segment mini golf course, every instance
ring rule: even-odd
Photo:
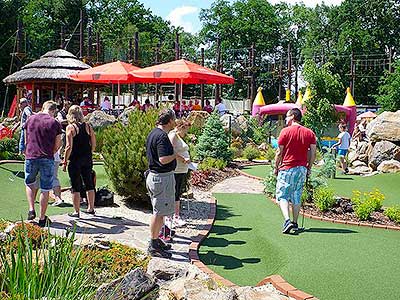
[[[335,300],[361,299],[365,300],[388,299],[398,299],[398,285],[400,277],[400,262],[398,258],[400,245],[400,231],[386,230],[329,223],[305,218],[306,230],[298,235],[285,235],[281,233],[282,218],[279,208],[263,195],[251,194],[215,194],[217,201],[217,213],[215,222],[209,236],[202,244],[199,251],[200,259],[210,268],[222,276],[239,285],[254,285],[267,276],[275,274],[280,275],[297,288],[322,299]]]
[[[362,192],[368,192],[377,188],[385,195],[385,199],[383,205],[387,207],[395,205],[400,205],[400,172],[393,174],[380,174],[366,177],[353,175],[337,175],[335,179],[329,179],[328,181],[329,187],[333,188],[338,196],[341,196],[351,198],[353,190],[358,190]],[[242,171],[250,175],[251,175],[263,178],[271,171],[271,165],[256,165],[254,166],[243,167]]]
[[[11,221],[15,221],[23,219],[25,220],[27,216],[28,206],[25,193],[24,176],[24,165],[17,163],[7,163],[5,164],[0,164],[0,184],[1,188],[0,197],[0,219],[6,219]],[[99,187],[107,184],[108,182],[103,165],[95,165],[94,169],[97,175],[97,187]],[[51,207],[50,204],[47,211],[49,215],[62,214],[72,211],[72,206],[56,207]],[[63,172],[61,168],[59,170],[59,179],[62,187],[69,187],[69,178],[67,172]],[[35,209],[39,209],[38,203]]]

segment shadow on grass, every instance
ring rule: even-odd
[[[359,232],[349,229],[331,228],[305,228],[307,229],[300,230],[293,234],[310,233],[322,233],[341,234],[346,234],[357,233]]]
[[[237,240],[231,240],[233,241],[224,238],[212,237],[208,237],[202,244],[202,245],[210,247],[226,247],[230,245],[243,245],[247,243],[245,241]]]
[[[332,180],[350,180],[348,181],[353,180],[355,180],[351,177],[336,177]]]
[[[217,220],[224,220],[228,219],[232,217],[238,216],[242,216],[241,215],[235,214],[233,213],[233,209],[230,207],[222,205],[217,205],[216,221]]]
[[[261,258],[245,258],[241,259],[233,256],[219,254],[214,251],[208,251],[207,253],[199,255],[201,260],[204,263],[209,266],[212,265],[217,266],[221,266],[225,269],[227,270],[231,270],[240,268],[244,266],[244,264],[255,264],[261,262]]]
[[[223,235],[232,234],[241,231],[251,231],[252,229],[253,228],[245,227],[241,227],[237,228],[235,227],[222,225],[218,225],[214,224],[210,232],[211,233],[215,233],[218,235]]]
[[[17,177],[23,179],[25,178],[25,174],[23,169],[19,170],[16,171],[3,166],[0,166],[0,169],[2,169],[6,171],[11,173],[9,179],[11,180],[17,178]]]

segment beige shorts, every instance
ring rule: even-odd
[[[175,206],[175,180],[173,172],[163,173],[154,173],[150,172],[146,179],[146,186],[150,196],[153,208],[153,214],[161,216],[169,216],[174,214]]]

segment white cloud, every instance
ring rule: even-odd
[[[199,8],[198,7],[190,6],[182,6],[174,9],[170,12],[166,18],[167,20],[171,22],[172,25],[178,27],[178,26],[183,27],[185,31],[189,32],[194,33],[193,23],[191,21],[185,20],[184,19],[185,16],[190,15],[196,14],[199,10]],[[195,17],[197,18],[197,14]]]
[[[323,0],[325,1],[319,0],[294,0],[296,1],[290,0],[267,0],[272,4],[276,4],[282,2],[287,2],[291,4],[294,4],[294,2],[298,3],[303,2],[306,6],[310,7],[314,7],[318,4],[320,4],[323,2],[327,5],[339,5],[345,0]]]

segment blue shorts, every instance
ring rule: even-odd
[[[301,197],[303,190],[304,183],[306,179],[307,172],[307,168],[302,166],[291,168],[287,170],[281,170],[278,172],[276,188],[276,197],[277,201],[289,201],[293,203],[291,204],[297,205],[301,203]]]
[[[346,156],[346,155],[348,151],[347,149],[338,149],[337,151],[337,155],[340,156]]]
[[[52,190],[53,186],[54,168],[54,159],[39,158],[41,159],[27,159],[25,162],[25,185],[33,187],[37,187],[37,177],[40,173],[40,188],[42,192],[46,192]]]

